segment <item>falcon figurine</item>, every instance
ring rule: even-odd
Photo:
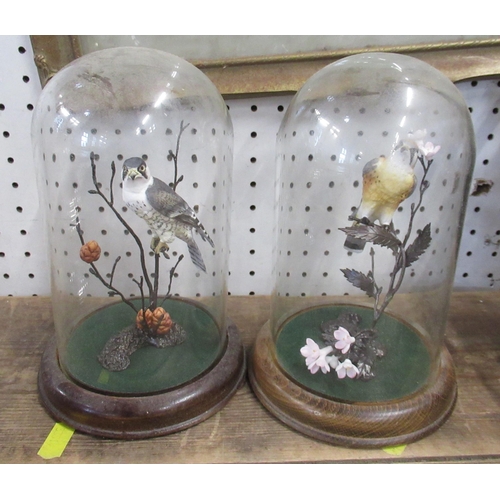
[[[361,203],[353,215],[359,221],[367,220],[372,223],[378,220],[382,226],[390,226],[395,212],[399,205],[413,193],[417,180],[414,172],[414,168],[418,157],[418,148],[401,141],[394,149],[389,157],[381,156],[368,162],[363,169],[363,187]],[[348,235],[343,246],[349,250],[356,252],[362,252],[366,243],[365,241]],[[361,223],[356,221],[353,227]]]
[[[206,268],[201,253],[193,236],[193,230],[197,233],[214,248],[214,244],[193,210],[174,190],[161,180],[152,176],[148,167],[144,160],[138,157],[133,157],[124,161],[122,173],[122,193],[124,203],[147,223],[154,235],[151,242],[151,249],[157,254],[161,252],[168,258],[169,244],[178,238],[187,244],[192,262],[200,269],[206,273]]]

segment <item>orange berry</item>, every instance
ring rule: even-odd
[[[144,310],[141,309],[138,313],[136,319],[136,324],[137,328],[144,330],[147,326],[152,333],[158,335],[164,335],[168,333],[172,326],[173,322],[169,314],[161,307],[158,307],[153,311],[147,308],[144,315]]]
[[[100,257],[101,249],[96,241],[92,240],[82,246],[80,250],[80,258],[87,263],[91,263],[97,261]]]

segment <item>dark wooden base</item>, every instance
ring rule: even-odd
[[[63,422],[81,432],[102,437],[122,439],[141,439],[174,433],[200,423],[222,409],[243,382],[245,373],[245,356],[239,333],[235,325],[231,323],[227,330],[228,338],[227,347],[220,361],[207,373],[187,384],[163,393],[139,397],[117,396],[106,395],[85,389],[69,379],[62,371],[58,361],[55,339],[50,342],[43,355],[38,378],[38,385],[41,401],[51,416],[58,421]]]
[[[429,435],[442,425],[452,413],[457,395],[457,385],[452,359],[447,349],[443,348],[439,375],[434,382],[409,397],[382,403],[349,403],[336,401],[310,392],[293,381],[281,368],[276,358],[275,345],[272,340],[269,322],[264,325],[257,338],[249,367],[249,378],[252,388],[261,402],[273,415],[292,428],[308,436],[336,445],[357,448],[379,448],[409,443]]]

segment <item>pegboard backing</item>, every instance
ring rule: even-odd
[[[0,163],[1,175],[0,192],[2,207],[2,218],[0,224],[0,295],[27,295],[48,294],[50,290],[45,239],[45,230],[41,222],[36,176],[34,168],[31,144],[31,123],[32,111],[40,93],[41,88],[37,71],[33,61],[33,54],[28,36],[1,36],[0,41],[0,127],[1,131],[0,144]]]
[[[457,86],[468,104],[474,126],[476,139],[476,160],[472,185],[467,207],[455,279],[455,287],[461,289],[467,288],[498,289],[500,285],[500,258],[498,254],[500,245],[500,138],[500,79],[494,79],[459,82]]]
[[[46,244],[32,155],[30,130],[32,110],[41,90],[28,35],[0,37],[0,167],[2,171],[0,190],[3,217],[0,223],[0,295],[45,295],[50,293],[49,275]],[[227,100],[234,128],[234,158],[228,291],[233,295],[270,294],[273,288],[272,268],[275,148],[276,134],[292,96],[272,96]],[[498,160],[500,149],[500,86],[498,78],[456,84],[470,107],[476,135],[477,155],[474,179],[485,179],[493,184],[488,193],[469,197],[455,281],[456,287],[494,289],[500,286],[500,198],[500,166]]]
[[[230,293],[237,295],[269,294],[273,288],[272,275],[273,264],[272,260],[275,183],[275,149],[276,135],[291,97],[277,97],[250,99],[238,99],[227,101],[233,122],[235,142],[234,155],[233,193],[229,264],[230,274],[228,282]]]

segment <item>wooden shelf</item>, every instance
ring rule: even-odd
[[[434,434],[406,447],[401,455],[393,455],[383,450],[364,450],[335,447],[304,436],[286,427],[263,408],[251,391],[248,383],[244,384],[224,409],[201,424],[173,435],[138,441],[120,441],[92,437],[76,432],[61,457],[50,461],[57,463],[319,463],[344,462],[364,463],[388,462],[500,462],[500,292],[457,292],[452,298],[446,337],[447,346],[454,360],[458,382],[458,401],[452,417]],[[53,332],[50,298],[34,297],[26,298],[4,297],[0,299],[0,314],[4,323],[0,348],[0,439],[0,463],[40,463],[45,462],[37,453],[54,424],[39,402],[37,387],[37,375],[42,354]],[[245,347],[249,351],[257,334],[269,317],[269,297],[230,297],[228,301],[229,315],[240,330]]]

